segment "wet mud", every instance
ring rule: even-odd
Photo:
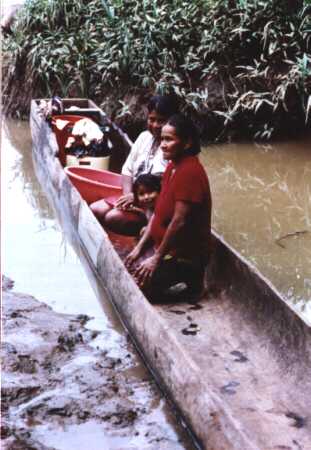
[[[176,450],[193,448],[191,444],[184,444],[182,436],[183,430],[175,434],[156,418],[155,406],[163,401],[151,380],[147,376],[139,386],[135,385],[135,363],[132,353],[125,353],[123,358],[108,355],[101,345],[102,333],[85,327],[90,317],[83,315],[67,315],[54,312],[50,307],[31,296],[14,292],[12,280],[4,277],[2,286],[3,294],[2,389],[2,425],[1,430],[2,448],[7,450],[36,449],[40,450],[81,448],[96,449],[145,449],[152,450],[165,449]]]

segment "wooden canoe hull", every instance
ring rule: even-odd
[[[226,450],[275,450],[295,440],[306,450],[311,427],[298,429],[283,420],[287,411],[268,413],[269,409],[281,404],[276,398],[271,408],[269,398],[280,396],[278,385],[280,378],[286,380],[284,391],[292,390],[292,378],[299,379],[304,386],[293,394],[304,420],[308,414],[304,401],[304,391],[310,389],[311,334],[309,326],[290,308],[270,283],[266,280],[219,236],[214,232],[215,250],[207,275],[207,282],[216,283],[221,293],[218,298],[207,301],[202,310],[197,311],[190,306],[177,305],[177,309],[184,309],[198,321],[202,320],[201,333],[192,341],[178,330],[185,325],[186,315],[176,315],[169,306],[159,307],[149,303],[125,268],[122,261],[108,237],[91,212],[87,204],[73,186],[55,155],[58,151],[55,136],[44,120],[38,116],[36,104],[33,100],[31,110],[31,127],[33,143],[33,158],[38,177],[62,224],[77,235],[93,268],[101,279],[109,298],[151,370],[164,390],[173,401],[182,416],[195,435],[200,446],[205,449]],[[244,367],[243,358],[228,359],[227,355],[240,355],[241,351],[229,349],[249,349]],[[242,370],[249,362],[253,363],[244,376]],[[290,397],[282,401],[288,405],[293,403]],[[236,394],[237,386],[244,384],[244,388]]]

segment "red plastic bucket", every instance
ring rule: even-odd
[[[98,200],[108,198],[110,202],[118,198],[122,195],[122,176],[113,172],[83,167],[71,166],[73,167],[66,167],[65,171],[73,184],[77,189],[85,201],[89,204]]]
[[[82,119],[86,118],[86,116],[70,115],[57,115],[52,117],[52,128],[56,136],[57,143],[59,148],[59,154],[58,156],[63,166],[67,165],[66,164],[66,159],[65,146],[67,142],[68,138],[72,136],[71,132],[73,127],[75,123]],[[63,120],[68,122],[62,130],[60,130],[56,127],[56,123],[57,119]]]

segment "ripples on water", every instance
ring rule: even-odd
[[[213,227],[234,247],[256,266],[294,306],[300,312],[311,322],[311,138],[299,141],[272,145],[240,144],[212,145],[203,149],[201,159],[208,172],[214,202],[213,217]]]

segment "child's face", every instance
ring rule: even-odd
[[[139,205],[144,208],[154,208],[155,204],[155,202],[159,194],[157,191],[150,191],[147,187],[143,185],[139,185],[137,189],[137,197]]]

